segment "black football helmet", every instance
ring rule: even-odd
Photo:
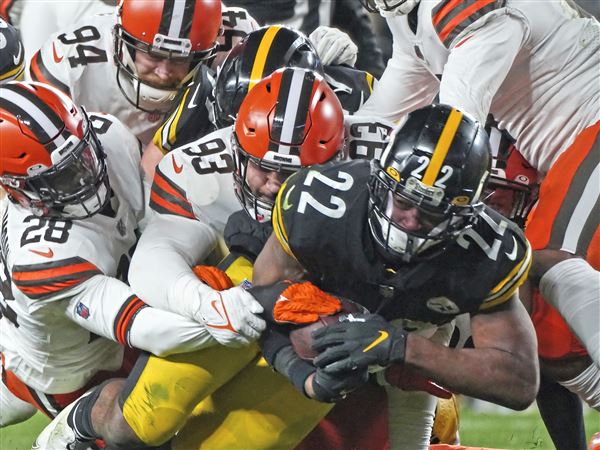
[[[269,75],[279,68],[290,67],[309,69],[323,75],[323,69],[317,53],[309,39],[300,32],[283,26],[276,25],[261,28],[250,33],[231,50],[222,65],[217,76],[215,91],[215,116],[218,127],[232,126],[243,99],[251,88],[262,79]]]
[[[0,82],[15,80],[22,80],[25,66],[24,49],[20,37],[19,31],[9,23],[0,18]]]
[[[480,199],[490,173],[491,153],[489,139],[483,125],[468,115],[446,105],[434,104],[410,113],[401,127],[394,132],[380,160],[371,163],[369,216],[368,220],[372,236],[388,262],[395,264],[420,259],[427,259],[439,254],[464,231],[473,225],[484,206]],[[409,228],[394,220],[398,209],[411,211],[418,220],[418,226]]]

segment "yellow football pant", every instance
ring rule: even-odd
[[[331,409],[333,405],[310,400],[296,390],[287,379],[272,370],[262,357],[254,364],[248,365],[235,377],[200,404],[186,425],[175,438],[172,446],[174,450],[190,450],[203,449],[207,450],[264,449],[293,449],[302,441]]]
[[[293,448],[310,432],[333,406],[307,399],[295,389],[287,379],[273,371],[259,355],[258,345],[236,349],[218,345],[204,350],[161,358],[150,355],[142,369],[138,373],[135,382],[122,407],[124,418],[138,437],[148,446],[157,446],[163,444],[182,428],[189,416],[194,412],[193,416],[174,441],[175,448],[182,450],[201,448],[215,450],[224,449],[272,449]],[[226,272],[236,285],[252,277],[252,264],[244,257],[226,259],[227,263]],[[131,375],[127,385],[133,384]]]

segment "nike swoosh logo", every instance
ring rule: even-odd
[[[52,258],[54,255],[53,250],[51,249],[46,250],[48,251],[31,250],[31,248],[29,251],[40,256],[48,258]]]
[[[176,174],[177,174],[181,173],[183,169],[183,165],[177,165],[174,155],[172,155],[172,160],[173,168]]]
[[[516,240],[514,236],[512,236],[513,242],[513,248],[511,252],[505,252],[506,256],[510,259],[509,260],[513,261],[516,259],[518,248]]]
[[[17,65],[20,63],[21,59],[22,50],[22,46],[19,42],[19,49],[17,55],[13,55],[13,60],[15,65]]]
[[[230,320],[228,316],[226,308],[222,301],[220,302],[217,300],[211,300],[211,306],[213,309],[222,320],[224,324],[212,324],[206,323],[207,326],[218,329],[225,329],[229,330],[233,332],[237,332],[231,324]],[[220,311],[217,305],[219,302],[223,308],[223,312]]]
[[[363,349],[363,352],[368,352],[368,351],[387,339],[389,337],[389,333],[383,330],[379,330],[379,337],[376,338],[373,342]]]
[[[198,84],[188,104],[187,108],[190,109],[191,109],[197,106],[196,100],[197,96],[197,95],[200,90],[201,85],[199,84]]]
[[[59,57],[56,51],[55,44],[55,42],[53,42],[52,46],[53,52],[53,56],[55,63],[59,63],[63,60],[64,56]]]
[[[294,190],[295,186],[292,186],[287,192],[284,198],[283,204],[282,206],[283,210],[289,210],[294,205],[289,203],[289,197],[293,190]]]

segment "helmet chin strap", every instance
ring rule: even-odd
[[[63,212],[72,217],[83,217],[92,213],[97,213],[103,207],[107,200],[107,196],[110,194],[106,184],[102,184],[96,193],[89,198],[78,203],[67,205],[63,208]]]
[[[374,1],[378,8],[379,12],[382,17],[391,17],[405,15],[411,12],[420,1],[421,0],[406,0],[402,3],[391,10],[387,11],[385,9],[385,4],[383,0],[374,0]]]

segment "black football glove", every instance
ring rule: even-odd
[[[316,373],[312,381],[312,386],[316,399],[322,402],[326,402],[330,403],[339,401],[345,398],[347,394],[358,388],[368,381],[369,375],[367,369],[359,369],[351,371],[336,372],[334,375],[318,367]]]
[[[392,325],[379,315],[371,314],[349,314],[344,322],[319,329],[312,333],[313,341],[312,348],[321,353],[314,359],[314,365],[329,373],[366,369],[370,366],[387,366],[392,363],[400,363],[404,361],[406,342],[406,333]]]

